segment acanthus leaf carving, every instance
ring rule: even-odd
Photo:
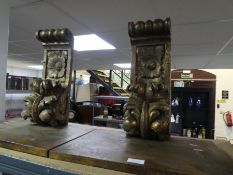
[[[170,19],[163,20],[159,19],[157,20],[144,22],[140,21],[135,23],[129,23],[129,33],[131,40],[133,54],[131,75],[131,83],[128,88],[130,95],[128,103],[126,108],[125,119],[123,126],[128,136],[139,136],[144,138],[164,140],[169,138],[169,127],[170,105]]]

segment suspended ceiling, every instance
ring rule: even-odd
[[[28,65],[33,65],[40,64],[43,56],[40,42],[35,39],[35,33],[38,29],[49,28],[61,28],[66,27],[70,29],[74,35],[78,35],[95,33],[102,38],[116,47],[116,50],[79,52],[75,51],[74,56],[74,69],[116,69],[113,63],[123,63],[130,62],[130,44],[127,29],[127,22],[134,21],[170,17],[172,22],[172,68],[211,68],[233,68],[233,0],[139,0],[16,0],[12,0],[10,13],[9,42],[8,66],[26,67]]]

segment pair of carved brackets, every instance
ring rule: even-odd
[[[135,23],[131,22],[127,25],[132,47],[132,59],[131,82],[128,88],[130,95],[126,109],[125,115],[126,117],[123,126],[128,136],[139,136],[144,138],[165,140],[169,138],[170,99],[170,49],[170,19],[161,20],[161,18],[153,21],[150,20],[145,22],[139,21]],[[36,93],[25,98],[26,108],[21,114],[25,119],[30,118],[32,122],[44,125],[49,125],[53,126],[66,125],[68,122],[69,98],[69,93],[71,77],[72,63],[73,39],[72,33],[67,29],[49,29],[37,31],[37,39],[41,41],[44,48],[43,75],[43,80],[39,82],[34,82],[32,86]]]

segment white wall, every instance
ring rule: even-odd
[[[27,93],[21,93],[23,94],[17,93],[10,93],[5,95],[5,110],[11,111],[13,109],[22,109],[25,107],[24,100],[23,102],[24,97],[30,95]],[[35,77],[42,77],[42,71],[40,70],[26,69],[9,66],[7,68],[7,73],[10,73],[8,74],[18,76]]]
[[[233,115],[233,69],[202,69],[208,72],[212,73],[216,75],[216,86],[215,113],[215,138],[218,137],[224,137],[228,139],[233,139],[233,127],[227,127],[225,123],[224,122],[222,112],[231,111]],[[225,103],[218,103],[217,100],[221,100],[222,98],[222,90],[228,90],[229,92],[229,99],[225,101],[227,102]],[[217,104],[220,104],[220,108],[217,108]]]
[[[27,93],[21,93],[15,94],[9,93],[11,94],[6,94],[5,97],[5,110],[8,111],[6,110],[10,111],[9,110],[11,111],[13,109],[23,109],[25,106],[24,100],[23,100],[25,96],[29,96],[31,94]]]
[[[40,72],[43,72],[39,70],[27,69],[19,68],[15,67],[9,66],[7,68],[7,73],[9,73],[11,75],[21,76],[32,77],[42,77],[42,73]]]
[[[5,101],[6,83],[5,85],[6,79],[6,67],[7,63],[8,47],[9,26],[9,7],[6,0],[0,0],[0,82],[1,80],[0,87],[0,121],[3,121],[5,117]]]

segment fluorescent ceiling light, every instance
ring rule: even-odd
[[[42,70],[43,69],[43,65],[29,65],[28,67],[33,69]]]
[[[113,64],[116,66],[122,68],[131,68],[131,63],[121,63],[117,64]]]
[[[116,49],[115,47],[108,43],[98,36],[94,34],[90,34],[88,35],[84,35],[74,36],[74,49],[78,51],[82,51],[99,50],[107,50]]]
[[[183,73],[191,73],[191,70],[183,70]]]

